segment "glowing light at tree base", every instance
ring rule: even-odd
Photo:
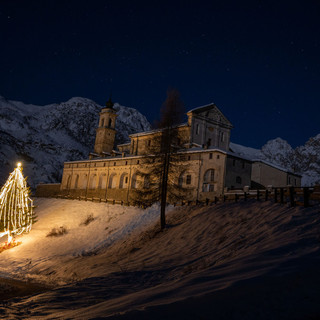
[[[18,235],[31,230],[33,218],[33,200],[29,196],[30,192],[27,186],[26,179],[23,177],[21,163],[18,163],[17,168],[12,172],[4,185],[1,189],[0,196],[0,238],[7,234],[8,238],[7,244],[9,245],[12,241],[14,235]]]

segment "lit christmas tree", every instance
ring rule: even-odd
[[[8,244],[10,244],[13,235],[18,235],[24,232],[28,232],[31,230],[33,219],[33,201],[29,198],[30,191],[27,186],[26,179],[23,177],[21,163],[18,163],[16,168],[10,175],[8,179],[2,188],[0,194],[0,237],[8,234]]]

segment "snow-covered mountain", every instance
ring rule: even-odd
[[[2,185],[15,166],[17,161],[22,161],[25,175],[30,177],[27,181],[33,189],[39,182],[59,182],[61,178],[63,162],[71,160],[87,159],[89,154],[93,149],[96,129],[98,122],[99,112],[102,106],[89,99],[78,97],[72,98],[66,102],[41,106],[29,105],[16,101],[10,101],[0,96],[0,181]],[[123,143],[128,141],[128,134],[149,130],[150,125],[146,118],[135,109],[122,106],[117,103],[114,106],[118,115],[116,128],[118,132],[115,143]]]
[[[72,160],[87,159],[89,154],[93,149],[98,118],[102,106],[89,99],[79,97],[75,97],[65,102],[43,106],[29,105],[16,101],[10,101],[0,96],[0,185],[4,183],[18,161],[22,161],[25,175],[29,177],[28,182],[33,189],[40,183],[60,182],[62,172],[63,162]],[[242,156],[252,159],[261,159],[290,170],[297,172],[303,176],[302,181],[303,185],[320,184],[320,133],[318,135],[308,140],[305,145],[293,149],[285,140],[278,138],[268,141],[260,150],[233,143],[229,144],[232,151]],[[150,130],[150,125],[146,118],[135,109],[122,106],[117,103],[114,106],[118,114],[116,127],[117,131],[116,144],[128,142],[128,134]]]
[[[302,146],[293,149],[288,142],[280,138],[277,138],[269,141],[260,149],[249,148],[235,143],[230,143],[230,147],[233,152],[251,159],[260,159],[297,173],[302,175],[302,186],[311,186],[316,184],[320,184],[320,133],[318,135],[310,139]]]

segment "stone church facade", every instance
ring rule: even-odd
[[[215,104],[211,103],[191,110],[187,112],[188,122],[174,127],[177,132],[175,144],[179,147],[177,154],[181,162],[181,172],[176,172],[176,182],[179,186],[188,191],[188,198],[184,201],[202,201],[221,196],[226,188],[242,188],[251,184],[251,161],[236,155],[229,150],[231,123],[222,113]],[[105,108],[101,110],[96,136],[94,151],[88,160],[65,162],[64,167],[60,193],[64,195],[90,197],[95,197],[112,201],[127,203],[131,202],[135,189],[143,190],[148,185],[145,177],[139,176],[138,172],[142,170],[146,172],[152,165],[149,160],[148,150],[157,136],[161,134],[161,130],[156,130],[138,133],[130,135],[130,143],[122,144],[114,148],[114,141],[116,133],[116,115],[112,102],[108,101]]]

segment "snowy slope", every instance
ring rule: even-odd
[[[319,207],[307,208],[290,208],[269,202],[243,202],[205,207],[187,207],[171,209],[168,214],[168,228],[162,232],[158,231],[159,209],[155,207],[145,210],[97,203],[52,199],[36,199],[38,220],[30,233],[19,238],[21,245],[1,253],[0,266],[1,275],[38,280],[56,286],[53,290],[27,298],[17,298],[3,304],[1,314],[4,318],[11,319],[39,318],[44,319],[90,319],[102,317],[116,319],[315,319],[320,315],[319,275],[320,259],[319,240],[320,224]],[[59,237],[45,237],[53,227],[65,226],[69,233]],[[96,219],[86,226],[82,224],[90,213]],[[69,283],[57,288],[58,283]]]
[[[63,162],[71,160],[87,159],[89,152],[93,151],[94,142],[99,113],[102,107],[93,101],[85,98],[76,97],[62,103],[43,106],[27,105],[21,102],[9,101],[0,96],[0,160],[1,164],[0,171],[0,184],[4,183],[8,175],[13,169],[17,161],[22,161],[25,175],[29,176],[28,183],[34,188],[39,182],[59,182],[61,178]],[[134,109],[122,106],[117,103],[115,105],[118,115],[116,128],[119,132],[116,143],[122,143],[128,140],[128,135],[135,132],[149,130],[150,125],[144,116]]]

